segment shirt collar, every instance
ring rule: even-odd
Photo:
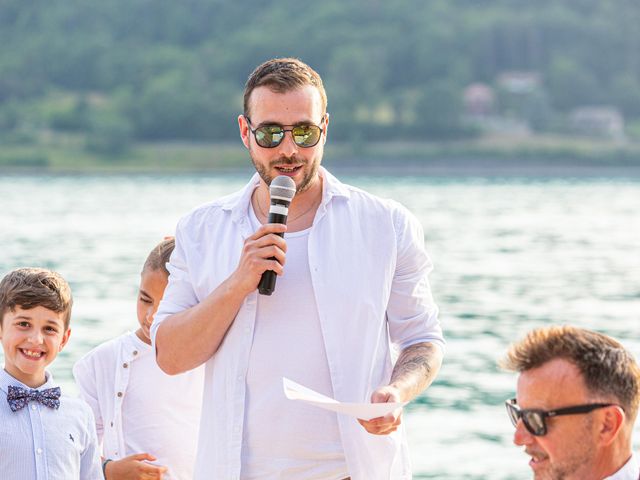
[[[28,390],[32,390],[33,389],[32,388],[24,384],[15,378],[7,372],[4,368],[0,368],[0,391],[8,392],[8,386],[19,386]],[[33,390],[41,390],[57,386],[53,379],[53,375],[49,372],[45,370],[45,378],[46,380],[44,384],[34,389]]]
[[[636,457],[633,453],[630,458],[625,465],[612,475],[603,480],[638,480],[640,471],[640,467]]]
[[[245,187],[239,192],[226,198],[221,205],[223,210],[231,211],[232,221],[239,221],[246,216],[253,191],[258,185],[260,181],[258,173],[255,173]],[[323,179],[323,189],[321,207],[325,207],[335,197],[341,197],[347,199],[351,196],[348,188],[322,166],[320,166],[318,172]]]

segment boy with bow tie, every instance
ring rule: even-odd
[[[72,303],[70,288],[67,283],[59,274],[44,269],[24,268],[12,271],[0,281],[0,339],[4,353],[4,369],[0,370],[0,478],[48,480],[94,480],[102,478],[93,414],[87,404],[82,400],[61,395],[61,389],[56,386],[50,373],[45,370],[67,343],[70,335],[69,323]]]

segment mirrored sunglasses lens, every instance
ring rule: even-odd
[[[318,143],[320,135],[320,128],[311,124],[310,126],[297,126],[293,128],[292,133],[295,143],[300,146],[305,147],[309,147],[313,146]]]
[[[282,128],[278,126],[263,126],[256,129],[255,133],[255,137],[258,144],[263,147],[270,148],[277,146],[281,142],[284,135],[284,132]]]
[[[530,432],[535,435],[543,435],[546,430],[543,416],[538,412],[526,412],[523,416],[523,420],[525,424],[529,429]]]

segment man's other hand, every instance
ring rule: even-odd
[[[397,430],[402,421],[402,408],[398,408],[392,412],[382,417],[378,417],[367,421],[367,420],[358,419],[358,421],[369,433],[377,435],[387,435]],[[385,403],[402,402],[400,392],[396,387],[390,386],[379,387],[372,395],[371,398],[371,403]]]

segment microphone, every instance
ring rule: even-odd
[[[270,206],[268,219],[268,223],[275,223],[286,224],[289,206],[296,192],[296,186],[294,181],[288,176],[281,175],[273,179],[269,187],[270,197]],[[263,295],[271,295],[275,288],[277,274],[273,270],[268,270],[263,273],[258,286],[259,293]],[[277,235],[283,237],[282,232]],[[275,257],[270,258],[275,260]]]

